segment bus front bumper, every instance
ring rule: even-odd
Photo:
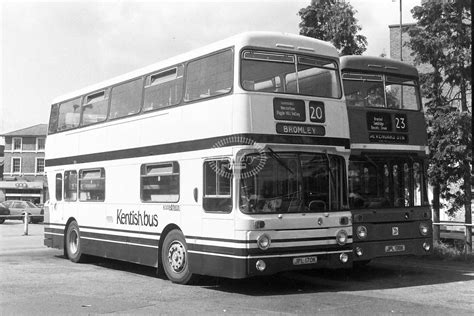
[[[432,252],[433,242],[431,238],[422,238],[418,239],[404,239],[384,241],[378,241],[358,242],[352,243],[354,252],[353,257],[354,262],[361,261],[365,261],[380,257],[398,256],[407,255],[415,255],[420,256],[429,254]]]

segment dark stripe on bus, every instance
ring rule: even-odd
[[[218,246],[205,245],[188,243],[187,245],[189,251],[197,251],[211,255],[226,255],[246,257],[247,256],[280,256],[284,255],[293,256],[297,256],[301,254],[315,252],[326,252],[351,250],[351,244],[342,247],[334,244],[330,245],[325,244],[317,245],[316,244],[305,246],[290,246],[286,247],[284,246],[276,247],[272,246],[266,250],[262,250],[258,248],[237,248]]]
[[[342,146],[347,149],[350,149],[350,140],[345,138],[320,137],[287,135],[255,134],[235,134],[229,135],[197,140],[193,140],[173,143],[158,145],[141,147],[119,150],[90,154],[51,159],[45,160],[45,165],[49,167],[72,164],[106,161],[122,159],[143,157],[201,150],[215,148],[218,142],[230,139],[235,141],[224,141],[220,147],[225,147],[239,145],[248,145],[246,141],[238,138],[245,138],[250,139],[257,143],[286,144]]]
[[[86,226],[80,226],[80,229],[84,229],[82,228],[89,229],[93,229],[97,230],[106,231],[121,232],[138,234],[145,235],[156,236],[160,236],[161,234],[157,232],[150,232],[131,230],[120,229],[106,228],[102,227]]]

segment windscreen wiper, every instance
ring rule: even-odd
[[[292,174],[294,174],[294,173],[288,166],[279,156],[278,154],[269,147],[267,147],[268,150],[271,157],[275,159],[278,163],[286,169]]]

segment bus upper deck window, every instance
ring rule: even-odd
[[[166,107],[178,104],[181,100],[182,94],[183,79],[184,67],[182,65],[158,72],[147,77],[146,80],[144,96],[144,103],[143,110],[148,111]]]
[[[187,67],[185,97],[185,101],[192,101],[228,93],[232,90],[233,76],[233,51],[230,49],[189,62]]]
[[[108,95],[107,91],[102,91],[87,96],[82,107],[82,118],[81,125],[84,126],[103,121],[106,119],[108,110]]]
[[[81,111],[81,98],[77,98],[60,104],[59,107],[57,122],[57,131],[68,130],[79,126]]]

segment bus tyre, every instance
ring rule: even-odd
[[[84,256],[81,249],[80,233],[78,225],[76,221],[72,221],[68,227],[66,235],[66,249],[68,257],[71,261],[77,263],[82,261]]]
[[[163,243],[161,252],[162,264],[165,273],[169,280],[178,284],[187,284],[191,283],[193,275],[189,270],[189,259],[187,251],[187,246],[183,235],[180,230],[174,229],[167,234]]]

